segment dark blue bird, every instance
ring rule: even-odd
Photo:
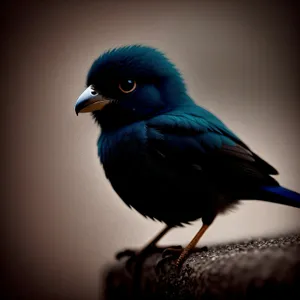
[[[101,132],[98,142],[98,153],[106,175],[115,191],[126,204],[134,208],[143,215],[163,222],[167,225],[144,250],[154,246],[167,231],[176,226],[180,226],[201,218],[203,225],[192,241],[181,253],[177,261],[177,266],[196,245],[201,237],[217,215],[226,211],[242,200],[253,199],[279,203],[300,208],[300,195],[281,186],[271,175],[278,174],[277,170],[256,154],[213,114],[195,104],[188,94],[183,78],[173,63],[162,52],[147,46],[133,45],[118,48],[106,52],[94,61],[87,75],[87,88],[78,99],[75,108],[76,113],[91,112],[94,118],[101,128]]]

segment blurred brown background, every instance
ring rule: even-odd
[[[298,40],[297,16],[299,12],[297,2],[281,1],[82,1],[8,1],[1,6],[1,74],[1,155],[2,161],[1,194],[1,250],[2,290],[6,289],[12,299],[82,299],[97,300],[101,291],[100,272],[104,265],[114,259],[114,253],[122,248],[143,246],[163,225],[146,219],[121,202],[105,178],[96,154],[96,145],[99,129],[88,115],[77,117],[74,112],[75,101],[84,88],[86,74],[92,62],[102,51],[115,46],[133,43],[145,43],[163,49],[184,73],[191,96],[200,104],[216,114],[254,150],[278,169],[280,182],[289,188],[300,191],[300,143],[298,130],[300,122]],[[242,204],[237,212],[219,217],[202,241],[202,245],[300,230],[300,211],[289,207],[253,201]],[[174,230],[162,240],[163,244],[186,244],[200,227],[202,221],[196,221],[193,226]]]

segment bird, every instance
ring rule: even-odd
[[[232,210],[242,200],[252,200],[265,201],[300,208],[300,194],[280,185],[274,176],[279,174],[277,170],[257,154],[217,117],[207,109],[200,106],[190,96],[182,73],[163,51],[151,46],[142,44],[131,44],[108,49],[93,61],[87,75],[85,89],[75,103],[75,113],[90,113],[100,128],[100,134],[97,143],[98,156],[106,177],[117,194],[128,206],[148,218],[164,223],[165,227],[139,252],[144,253],[156,246],[159,240],[172,228],[190,225],[191,222],[202,219],[202,226],[186,247],[169,248],[176,253],[175,265],[180,267],[218,215]]]

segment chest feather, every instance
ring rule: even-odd
[[[144,123],[140,123],[128,126],[127,126],[116,131],[107,133],[105,132],[101,134],[98,140],[98,155],[103,166],[106,172],[112,171],[122,173],[125,167],[127,168],[130,166],[134,167],[134,165],[138,163],[145,157],[147,149],[147,136],[146,127]]]

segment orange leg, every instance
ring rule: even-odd
[[[176,262],[176,265],[177,267],[180,266],[183,261],[187,256],[190,252],[190,251],[194,249],[202,236],[203,236],[207,229],[208,229],[209,225],[203,224],[199,231],[198,232],[191,241],[184,249],[181,253],[179,257]]]

